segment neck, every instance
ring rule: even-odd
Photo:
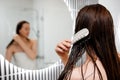
[[[21,35],[20,34],[20,38],[24,41],[27,41],[27,38]]]
[[[86,53],[86,61],[91,61],[91,57]],[[94,60],[96,61],[97,60],[97,56],[93,54],[92,55]]]
[[[91,60],[90,56],[86,53],[86,61]]]

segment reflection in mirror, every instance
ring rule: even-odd
[[[28,38],[30,31],[30,26],[29,22],[25,21],[20,21],[17,25],[16,29],[16,33],[11,41],[7,46],[6,49],[5,57],[10,63],[13,57],[14,59],[15,65],[23,68],[30,69],[36,69],[36,56],[37,52],[36,41],[29,38]]]
[[[21,62],[21,64],[17,65],[19,67],[26,68],[26,67],[22,67],[21,65],[26,64],[28,64],[26,69],[38,69],[46,67],[52,64],[58,60],[59,60],[59,58],[56,54],[54,50],[55,47],[58,41],[65,39],[70,39],[72,34],[72,28],[73,22],[71,18],[70,13],[65,4],[63,0],[18,0],[5,0],[0,2],[0,11],[1,9],[0,18],[1,16],[0,21],[0,53],[5,56],[7,51],[6,48],[7,46],[13,38],[16,32],[17,23],[23,20],[28,21],[29,23],[30,28],[30,32],[29,39],[35,40],[37,43],[37,55],[35,59],[36,65],[34,64],[36,67],[37,68],[28,68],[32,66],[32,65],[27,63],[25,56],[21,55],[22,54],[16,56],[18,56],[16,59],[20,58],[19,59]],[[27,51],[30,51],[28,50],[23,49],[24,45],[22,48],[19,44],[19,46],[21,49],[20,51],[24,52],[24,55],[25,55],[27,54],[27,58],[28,56]],[[14,54],[18,54],[19,53],[14,53],[11,59],[11,62],[16,65],[15,56]],[[33,46],[29,46],[31,50]],[[32,45],[31,43],[30,45]]]

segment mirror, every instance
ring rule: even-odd
[[[70,13],[66,5],[63,0],[2,0],[4,1],[0,1],[0,40],[0,53],[5,56],[6,51],[6,47],[10,42],[15,34],[16,28],[17,23],[22,20],[25,20],[29,22],[30,24],[30,34],[29,38],[34,39],[37,41],[37,51],[36,64],[37,68],[35,69],[40,69],[48,66],[56,62],[59,58],[55,52],[55,47],[58,42],[64,39],[70,39],[72,34],[72,31],[73,21],[72,21]],[[13,58],[11,62],[14,64],[15,64],[15,59]],[[24,64],[27,62],[26,60]],[[27,65],[30,66],[32,65]],[[22,60],[22,57],[21,58]]]

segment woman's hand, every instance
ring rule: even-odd
[[[13,37],[13,38],[16,42],[21,39],[19,35],[17,34],[16,33]]]
[[[57,44],[57,45],[55,49],[56,52],[60,57],[65,65],[66,65],[68,58],[69,48],[70,50],[71,45],[71,41],[69,40],[65,40],[61,42]]]

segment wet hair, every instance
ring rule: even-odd
[[[79,41],[74,44],[73,44],[69,58],[67,63],[58,80],[70,80],[73,69],[76,65],[79,59],[82,59],[82,55],[85,54],[85,50],[87,55],[88,54],[92,61],[94,65],[94,74],[93,78],[95,79],[95,69],[97,69],[99,77],[100,80],[103,80],[102,74],[99,69],[96,63],[95,56],[97,56],[101,62],[106,73],[107,79],[110,80],[119,80],[120,78],[120,60],[118,56],[115,43],[114,30],[113,20],[111,15],[109,11],[103,6],[100,4],[91,4],[93,5],[88,5],[82,8],[79,12],[76,19],[75,32],[76,33],[80,30],[84,28],[86,28],[88,29],[90,33],[89,36],[91,38],[85,41]],[[85,80],[85,78],[83,74],[82,65],[81,66],[81,74],[83,75],[79,75],[77,76],[82,76],[82,79]]]
[[[25,25],[25,23],[29,24],[30,23],[24,20],[22,21],[20,21],[17,25],[16,30],[16,34],[20,35],[18,34],[20,34],[19,32],[22,28],[24,23]],[[12,45],[14,41],[13,38],[8,45],[7,48],[11,46],[9,45]]]

